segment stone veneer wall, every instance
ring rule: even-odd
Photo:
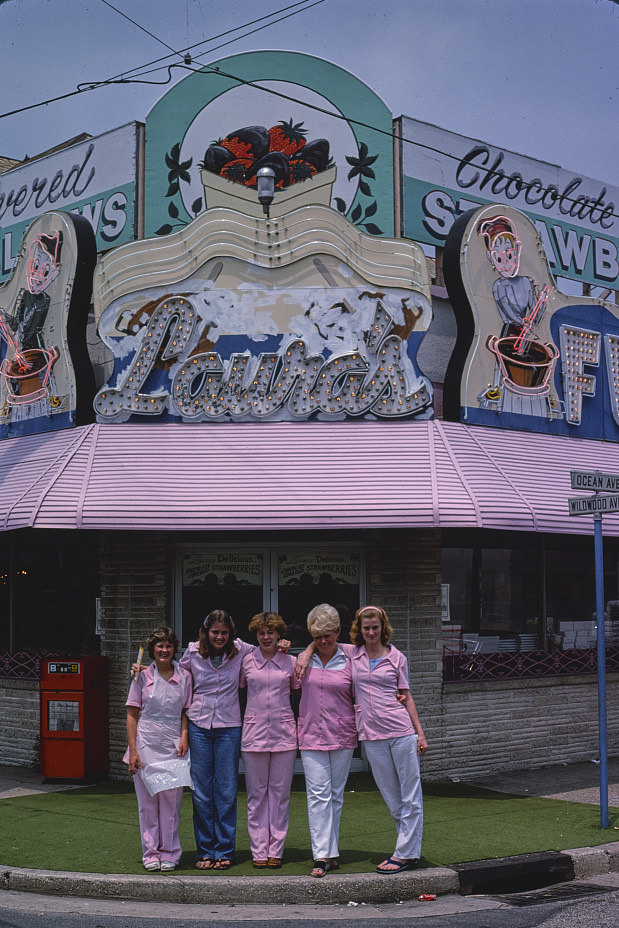
[[[0,679],[0,704],[2,715],[2,725],[0,729],[0,763],[4,765],[30,767],[39,767],[40,713],[39,684],[37,680]]]
[[[137,655],[138,647],[143,644],[154,627],[171,623],[172,561],[170,544],[165,533],[119,532],[108,532],[102,534],[101,551],[101,651],[108,659],[109,681],[109,736],[110,776],[126,778],[128,770],[121,760],[126,747],[125,704],[130,682],[130,668]]]

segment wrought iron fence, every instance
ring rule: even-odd
[[[0,678],[32,680],[38,680],[40,676],[41,663],[45,657],[58,657],[60,653],[46,651],[24,650],[12,654],[7,651],[0,651]]]
[[[443,682],[467,682],[479,680],[495,680],[552,677],[580,674],[593,674],[597,672],[597,652],[595,648],[566,650],[513,652],[503,652],[468,654],[464,652],[443,652]],[[606,647],[606,667],[609,672],[619,670],[619,647]]]

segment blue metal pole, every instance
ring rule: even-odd
[[[600,823],[602,828],[609,828],[608,797],[607,721],[606,712],[606,692],[604,586],[602,514],[595,513],[594,518],[594,543],[596,600],[597,639],[598,689],[598,713],[600,768]]]

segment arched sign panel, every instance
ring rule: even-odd
[[[619,314],[613,305],[583,297],[571,297],[559,291],[547,263],[537,229],[523,213],[504,205],[497,204],[470,211],[457,220],[447,238],[444,257],[445,280],[458,322],[458,339],[447,373],[445,387],[445,415],[452,420],[515,429],[521,429],[597,439],[619,440]]]

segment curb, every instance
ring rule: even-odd
[[[145,902],[242,904],[295,904],[390,903],[415,899],[422,894],[442,895],[522,891],[539,888],[561,881],[584,878],[619,871],[619,841],[591,848],[583,848],[460,864],[450,868],[428,868],[386,876],[374,873],[335,875],[319,880],[306,876],[220,876],[216,878],[167,874],[147,875],[99,874],[29,869],[0,866],[0,890],[7,891]]]

